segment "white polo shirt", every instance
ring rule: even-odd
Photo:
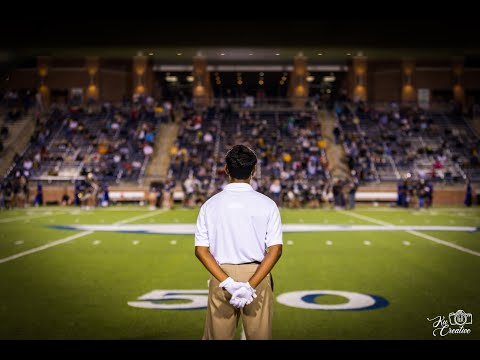
[[[215,195],[202,205],[197,221],[195,236],[195,246],[201,246],[210,247],[210,252],[219,264],[239,264],[262,261],[266,253],[266,248],[274,245],[283,244],[282,237],[282,225],[279,211],[274,201],[262,194],[253,190],[250,184],[244,183],[230,183],[219,193]]]

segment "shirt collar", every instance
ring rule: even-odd
[[[253,191],[253,189],[251,185],[246,183],[230,183],[225,186],[224,190],[231,191]]]

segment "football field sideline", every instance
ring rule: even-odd
[[[425,234],[419,232],[414,230],[406,230],[405,232],[428,240],[442,245],[447,246],[466,253],[476,256],[480,257],[480,252],[475,251],[462,246],[457,245],[444,240],[439,239],[435,237]],[[386,226],[392,226],[393,224],[367,216],[358,214],[352,212],[344,211],[339,211],[343,214],[357,218],[362,220],[381,225]]]
[[[32,254],[58,245],[63,244],[72,240],[94,233],[94,231],[90,230],[88,231],[84,231],[80,233],[48,243],[44,245],[13,255],[4,258],[0,258],[0,264],[17,259],[18,258]],[[168,211],[163,209],[141,215],[136,216],[115,222],[113,225],[120,225],[129,223],[133,222],[150,217],[155,216],[161,213]],[[47,216],[46,214],[42,216]]]

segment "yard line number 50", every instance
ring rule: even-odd
[[[371,310],[381,308],[388,306],[388,302],[385,298],[375,295],[364,294],[355,292],[328,290],[307,290],[284,293],[276,297],[279,303],[290,307],[315,310],[348,310],[352,311],[365,310]],[[139,308],[161,310],[201,310],[207,308],[207,302],[208,290],[154,290],[141,296],[135,301],[128,302],[128,305]],[[331,295],[345,298],[345,302],[338,304],[323,304],[316,302],[317,298],[326,295]]]

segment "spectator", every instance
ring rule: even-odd
[[[472,188],[470,180],[468,178],[466,185],[466,189],[464,201],[465,206],[470,207],[472,206],[472,201],[473,197],[472,192]]]
[[[65,186],[64,190],[64,194],[62,195],[61,204],[63,206],[70,206],[71,204],[70,197],[69,197],[67,188]]]
[[[348,195],[349,201],[348,208],[350,209],[354,209],[356,204],[356,194],[358,187],[358,179],[357,179],[355,171],[352,171],[352,175],[348,184]]]
[[[41,182],[39,181],[37,181],[37,190],[36,195],[34,201],[34,206],[42,206],[43,204],[43,187]]]

